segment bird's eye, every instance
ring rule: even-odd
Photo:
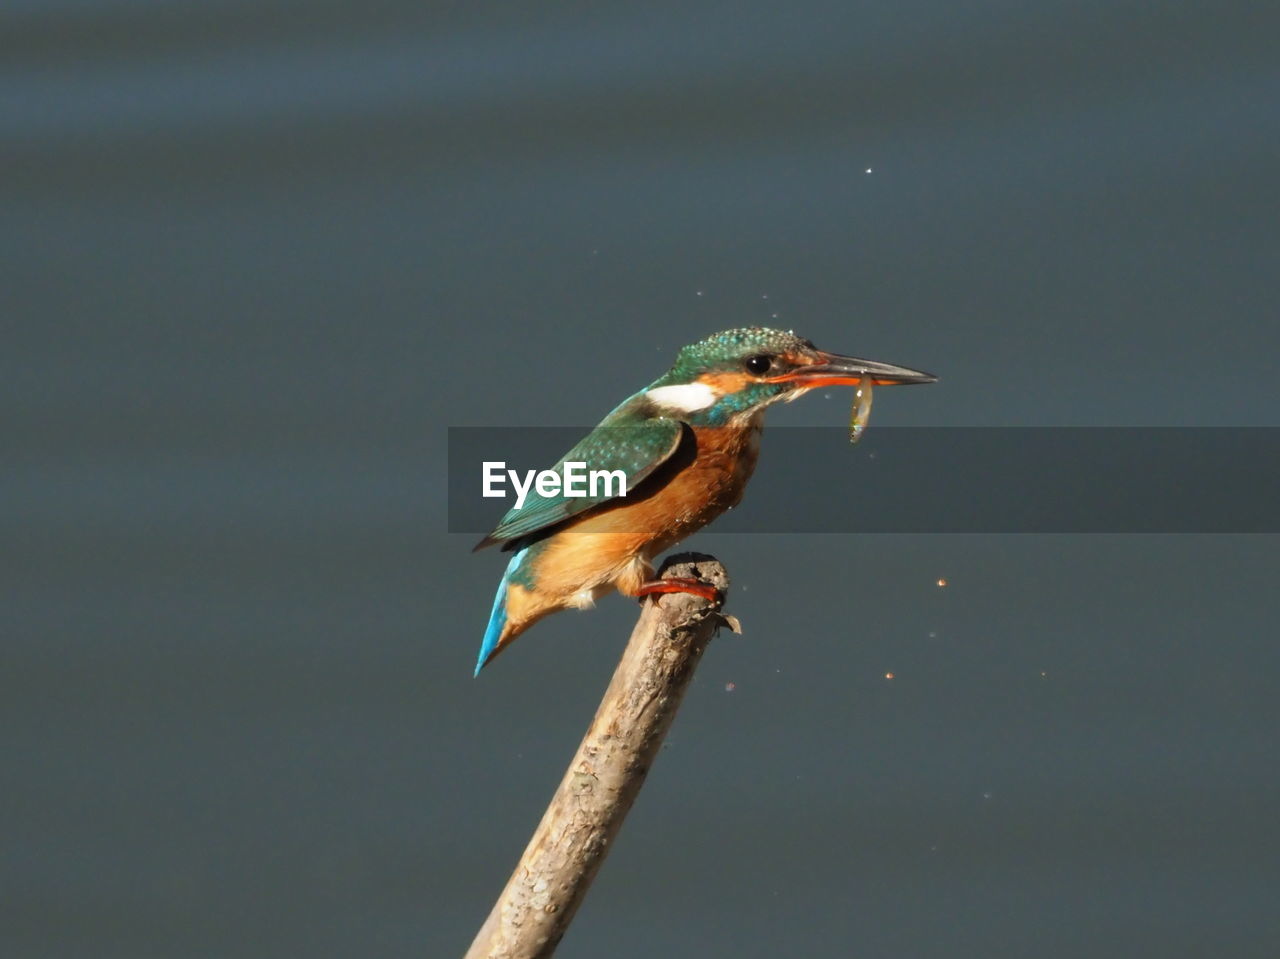
[[[745,362],[745,368],[751,373],[757,375],[762,375],[768,372],[771,368],[773,364],[773,357],[767,355],[761,354],[749,357]]]

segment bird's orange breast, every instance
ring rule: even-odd
[[[696,451],[690,461],[677,467],[669,477],[659,477],[654,489],[645,489],[646,483],[633,492],[641,495],[617,507],[616,512],[639,531],[647,531],[652,555],[669,548],[739,503],[757,462],[761,429],[757,423],[737,427],[691,428]]]
[[[619,567],[633,557],[640,556],[645,562],[696,531],[739,502],[758,459],[760,428],[758,421],[744,426],[690,429],[672,457],[625,496],[585,515],[556,536],[567,540],[556,553],[574,553],[558,557],[568,567],[576,567],[584,572],[587,564],[605,568]]]

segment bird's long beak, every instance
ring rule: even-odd
[[[934,383],[938,378],[929,373],[876,361],[818,351],[816,362],[796,368],[783,375],[776,377],[776,381],[789,382],[808,388],[828,386],[858,385],[869,375],[874,386],[879,386]]]

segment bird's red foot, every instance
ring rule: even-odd
[[[718,605],[723,599],[718,589],[714,586],[696,579],[683,577],[672,577],[645,582],[641,585],[637,593],[638,598],[642,601],[645,596],[681,592],[698,596]]]

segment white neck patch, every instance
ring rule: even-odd
[[[661,409],[686,414],[697,412],[712,407],[720,395],[708,384],[701,382],[692,383],[659,387],[648,391],[646,395],[649,400]]]

